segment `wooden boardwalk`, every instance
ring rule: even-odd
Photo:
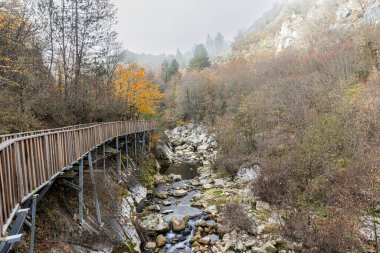
[[[127,121],[123,122],[99,123],[71,126],[63,128],[44,130],[33,132],[20,133],[0,136],[0,238],[4,238],[8,235],[7,230],[11,224],[16,212],[20,212],[23,203],[28,200],[56,177],[64,171],[69,169],[93,149],[102,144],[117,137],[154,130],[155,126],[155,122],[151,121]]]

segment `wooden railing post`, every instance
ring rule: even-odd
[[[24,179],[22,171],[21,163],[20,150],[19,143],[17,142],[15,142],[15,151],[16,165],[17,179],[19,194],[19,198],[20,200],[25,196],[23,179]]]

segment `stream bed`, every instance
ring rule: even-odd
[[[161,248],[160,252],[171,253],[183,252],[184,253],[191,252],[191,240],[201,228],[200,229],[201,224],[205,224],[210,227],[215,227],[216,222],[203,213],[202,207],[192,207],[192,199],[201,192],[201,185],[194,186],[193,179],[199,176],[197,169],[200,166],[196,164],[184,163],[177,164],[173,164],[162,173],[170,178],[176,177],[175,178],[174,182],[165,183],[155,187],[156,196],[152,198],[143,201],[144,205],[140,210],[144,211],[153,209],[161,214],[162,214],[164,221],[170,224],[169,231],[164,233],[167,242]],[[172,219],[186,220],[185,228],[175,232],[171,223]],[[213,241],[219,240],[218,235],[211,233],[207,236]],[[142,252],[148,253],[153,251],[146,249]],[[178,193],[180,193],[184,196],[178,196]]]

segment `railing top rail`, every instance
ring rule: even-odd
[[[100,122],[98,123],[94,123],[80,124],[58,128],[43,129],[34,131],[18,132],[14,133],[4,134],[0,135],[0,138],[16,136],[23,135],[32,135],[40,133],[45,132],[59,131],[60,129],[79,128],[88,126],[95,125],[103,123],[104,122]]]
[[[0,140],[5,138],[7,140],[3,142],[7,142],[8,140],[15,139],[19,140],[24,138],[25,137],[39,136],[43,135],[56,133],[59,132],[65,132],[75,130],[84,129],[96,126],[108,124],[113,124],[125,122],[151,122],[153,121],[137,120],[132,120],[128,121],[124,121],[104,122],[94,123],[82,124],[70,126],[68,126],[60,128],[54,128],[50,129],[33,131],[16,133],[1,135],[0,136]],[[0,148],[1,150],[1,146],[0,144]]]

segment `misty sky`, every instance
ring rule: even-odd
[[[197,43],[205,41],[207,34],[213,35],[220,31],[229,40],[235,37],[240,29],[246,29],[259,17],[266,11],[270,9],[275,0],[113,0],[118,9],[118,24],[116,30],[119,34],[119,40],[130,50],[139,53],[174,53],[178,47],[183,51],[189,50]]]

